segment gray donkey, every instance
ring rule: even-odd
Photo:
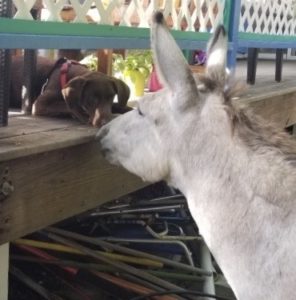
[[[225,69],[227,46],[227,38],[223,26],[218,27],[208,47],[208,59],[206,72],[197,85],[181,52],[164,23],[163,15],[159,12],[154,17],[152,28],[152,48],[156,65],[164,87],[160,92],[144,96],[140,101],[137,109],[115,119],[98,132],[97,139],[101,145],[103,153],[110,162],[124,167],[131,172],[150,182],[165,180],[182,191],[187,199],[190,211],[204,239],[224,273],[237,298],[241,300],[296,300],[296,142],[286,134],[269,125],[245,110],[235,107],[232,102],[233,93],[236,88],[228,79]]]

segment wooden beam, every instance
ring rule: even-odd
[[[9,262],[9,244],[7,243],[1,246],[0,247],[0,300],[7,300],[8,298],[8,282]]]
[[[276,55],[275,72],[275,81],[280,82],[282,81],[282,75],[283,65],[283,61],[284,49],[276,49]]]
[[[4,174],[2,179],[13,186],[13,192],[6,198],[2,199],[0,206],[0,245],[57,222],[95,207],[103,203],[143,187],[144,183],[138,178],[118,167],[111,166],[100,154],[98,145],[94,142],[89,143],[18,158],[0,163],[0,174]]]
[[[255,84],[257,67],[258,55],[259,49],[257,48],[248,48],[248,54],[247,63],[248,61],[247,68],[247,83],[252,84],[252,85]]]

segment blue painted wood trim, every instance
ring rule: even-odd
[[[232,49],[228,49],[227,66],[232,70],[235,68],[236,64],[236,57],[238,46],[238,34],[240,18],[241,8],[241,0],[225,0],[227,1],[231,1],[230,18],[228,32],[228,38],[230,43],[232,43]]]
[[[0,48],[13,49],[89,49],[110,48],[119,49],[123,48],[130,49],[146,49],[150,48],[150,38],[116,38],[100,37],[66,36],[42,35],[16,34],[10,34],[0,33]],[[201,41],[185,39],[177,40],[177,42],[182,49],[186,49],[193,50],[206,48],[207,41]]]
[[[238,41],[238,45],[239,47],[252,48],[264,48],[277,49],[281,49],[296,48],[296,41],[294,42],[290,41],[284,42],[286,41],[279,42],[281,41],[272,41],[274,42],[268,41],[260,41],[256,39],[252,40],[251,39],[249,40],[240,40]]]
[[[128,49],[150,49],[150,38],[119,38],[97,37],[75,36],[69,36],[41,35],[17,34],[10,34],[0,33],[0,48],[13,49],[98,49],[102,48],[119,49],[125,48]],[[187,50],[206,49],[207,41],[202,41],[186,39],[177,39],[176,41],[181,48]],[[232,43],[229,43],[228,48],[233,49]]]

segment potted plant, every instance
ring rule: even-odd
[[[86,65],[89,70],[92,71],[97,71],[98,69],[98,58],[95,54],[91,54],[85,57],[81,60],[80,61],[81,64]]]
[[[145,86],[148,78],[152,69],[152,55],[150,50],[133,50],[128,52],[124,59],[121,54],[114,54],[113,58],[113,68],[114,76],[118,77],[125,81],[129,86],[131,90],[131,95],[135,97],[139,97],[143,95]]]

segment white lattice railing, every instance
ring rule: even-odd
[[[295,35],[296,31],[296,0],[242,0],[241,5],[241,9],[240,26],[239,31],[244,32],[265,34],[286,35]]]
[[[92,22],[100,24],[119,25],[143,27],[149,27],[152,13],[157,9],[162,9],[169,23],[174,29],[192,31],[207,32],[223,21],[223,13],[225,4],[225,0],[43,0],[43,7],[41,16],[41,20],[46,21],[68,21],[81,23]],[[37,0],[13,0],[16,10],[14,18],[21,19],[33,19],[30,11]],[[71,9],[68,10],[62,9],[71,4]]]

